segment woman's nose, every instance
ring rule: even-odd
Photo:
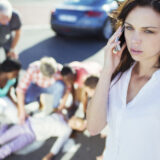
[[[132,43],[133,45],[137,45],[141,44],[142,40],[141,39],[141,35],[138,33],[134,33],[132,37]]]

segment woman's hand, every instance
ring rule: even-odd
[[[116,46],[116,45],[120,44],[120,41],[116,42],[115,43],[116,38],[121,36],[122,32],[121,33],[122,27],[119,27],[117,30],[112,36],[109,40],[105,48],[104,63],[104,65],[103,70],[104,70],[111,74],[112,75],[118,65],[119,64],[122,53],[126,46],[126,44],[123,45],[120,51],[119,51],[115,53],[114,50]]]

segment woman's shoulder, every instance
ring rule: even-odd
[[[123,72],[119,72],[114,78],[111,83],[110,87],[111,89],[114,85],[118,84],[116,85],[122,85],[122,81],[123,83],[127,77],[131,75],[129,74],[131,71],[133,67],[132,65],[131,67],[127,69],[127,70]]]
[[[114,78],[111,82],[110,87],[111,89],[113,86],[114,85],[120,80],[121,76],[122,73],[120,71]]]
[[[124,77],[129,76],[131,75],[129,74],[133,71],[132,70],[136,64],[136,62],[134,62],[131,66],[126,69],[124,70],[126,71],[122,71],[117,74],[114,79],[118,79],[117,78],[120,80],[122,80]]]

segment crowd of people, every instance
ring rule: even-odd
[[[97,83],[99,74],[101,70],[101,66],[95,62],[73,62],[64,65],[57,63],[55,59],[51,57],[44,57],[30,64],[25,74],[19,77],[19,73],[21,69],[21,64],[18,60],[18,57],[15,49],[19,39],[20,38],[21,22],[19,14],[13,10],[11,4],[6,0],[0,0],[0,45],[4,50],[6,54],[6,58],[0,65],[0,147],[0,159],[4,159],[11,154],[22,149],[35,141],[39,141],[48,139],[51,137],[57,137],[56,141],[46,155],[44,155],[43,160],[51,160],[59,151],[72,134],[72,130],[83,131],[86,129],[86,108],[89,100],[92,96]]]
[[[42,159],[45,160],[50,160],[59,153],[60,150],[71,135],[73,130],[80,131],[84,131],[87,125],[86,114],[86,110],[88,102],[93,95],[98,79],[102,67],[97,62],[81,62],[75,61],[65,65],[59,64],[53,57],[44,57],[36,61],[29,64],[28,68],[24,74],[20,76],[21,64],[18,59],[18,55],[16,52],[16,47],[20,38],[21,26],[22,25],[19,13],[14,11],[8,0],[0,0],[0,45],[4,50],[6,54],[6,58],[0,65],[0,159],[4,159],[8,156],[26,147],[36,141],[43,141],[53,137],[57,137],[56,141],[48,152]]]
[[[95,88],[99,78],[98,77],[101,70],[101,66],[95,62],[74,62],[64,65],[57,63],[55,59],[51,57],[43,57],[41,59],[31,63],[28,68],[25,74],[19,78],[19,72],[21,68],[21,65],[19,61],[15,59],[8,58],[0,64],[0,136],[0,159],[3,159],[13,153],[27,146],[35,141],[47,140],[51,137],[58,137],[48,154],[43,157],[43,160],[49,160],[59,153],[59,151],[72,134],[72,130],[81,131],[85,131],[87,123],[86,118],[86,110],[89,99],[93,96]],[[38,104],[38,109],[31,109],[27,108],[30,103],[33,108],[36,101]],[[95,68],[94,71],[90,71],[90,67]]]
[[[6,59],[0,65],[0,159],[3,159],[9,155],[27,146],[35,141],[45,140],[51,137],[58,137],[48,153],[41,160],[50,160],[55,157],[71,135],[73,130],[80,131],[87,129],[91,135],[96,135],[100,133],[104,137],[107,133],[106,125],[109,129],[109,133],[103,155],[96,158],[98,159],[111,160],[115,159],[122,160],[160,160],[160,154],[159,149],[160,127],[160,110],[159,91],[160,87],[159,83],[160,63],[160,48],[159,44],[160,36],[160,0],[125,0],[116,11],[110,15],[117,20],[117,29],[109,40],[105,48],[104,64],[103,68],[95,62],[79,62],[75,61],[68,64],[59,64],[53,57],[44,57],[30,64],[25,74],[19,79],[19,72],[21,68],[21,63],[15,58],[18,58],[15,49],[20,36],[21,21],[18,14],[12,10],[10,3],[6,0],[0,0],[0,46],[3,47],[6,53]]]

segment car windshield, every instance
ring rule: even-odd
[[[65,0],[64,3],[67,4],[80,5],[89,5],[97,1],[100,1],[98,0]]]

